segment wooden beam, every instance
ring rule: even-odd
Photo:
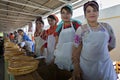
[[[19,10],[26,12],[33,14],[33,12],[28,11],[20,8],[9,5],[1,3],[0,4],[0,5],[7,6],[14,9]]]
[[[63,0],[58,0],[61,2],[65,3],[65,4],[70,2],[71,1]]]
[[[52,11],[53,9],[50,9],[51,8],[46,7],[31,1],[29,1],[27,0],[28,3],[31,3],[34,4],[35,6],[40,7],[46,9],[47,11]],[[25,0],[26,1],[26,0]]]
[[[73,5],[73,9],[80,8],[82,5],[83,7],[83,4],[91,0],[79,0],[81,1],[76,1]]]
[[[38,17],[36,16],[43,16],[41,15],[34,14],[22,12],[14,11],[10,10],[0,9],[0,11],[5,11],[13,13],[17,13],[27,15],[34,16]]]
[[[45,14],[44,17],[45,18],[49,15],[53,13],[56,14],[60,12],[61,7],[62,7],[66,5],[71,4],[74,10],[75,9],[79,7],[83,6],[84,3],[88,1],[91,1],[89,0],[80,0],[75,2],[74,3],[74,4],[69,1],[70,2],[66,3],[59,7],[50,12]]]
[[[0,14],[1,17],[10,18],[16,19],[14,18],[19,19],[30,20],[34,20],[36,18],[31,18],[24,16],[26,17],[16,16],[12,16],[8,15]]]
[[[11,21],[20,22],[32,22],[29,20],[18,20],[6,18],[0,18],[0,20],[6,20],[7,22],[7,20]]]
[[[9,0],[1,0],[3,1],[16,4],[29,7],[31,8],[38,9],[42,10],[51,11],[51,10],[43,8],[40,8],[40,7],[27,4],[22,3]]]

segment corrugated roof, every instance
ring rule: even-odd
[[[4,31],[16,29],[22,27],[28,23],[34,21],[36,17],[40,16],[44,17],[59,9],[63,6],[67,4],[72,3],[78,1],[89,1],[87,0],[0,0],[0,31]]]

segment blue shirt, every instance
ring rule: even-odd
[[[23,41],[33,41],[31,40],[30,39],[26,34],[25,32],[23,36]]]

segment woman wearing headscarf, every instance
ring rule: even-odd
[[[37,57],[44,56],[46,56],[45,47],[46,49],[46,42],[45,31],[43,30],[44,24],[43,19],[42,21],[42,17],[38,17],[36,20],[36,29],[34,34],[35,40],[35,53]]]
[[[50,28],[49,29],[44,32],[46,32],[47,42],[47,52],[48,50],[46,61],[47,63],[51,63],[54,57],[54,49],[56,40],[55,39],[55,33],[57,26],[58,21],[58,17],[56,15],[52,14],[48,16],[47,19],[50,26]]]
[[[111,26],[109,24],[101,22],[98,22],[99,10],[99,6],[97,2],[93,1],[88,1],[88,2],[84,4],[84,11],[85,17],[87,20],[87,24],[85,24],[77,29],[74,40],[74,44],[73,61],[74,67],[73,76],[74,80],[117,80],[117,78],[114,67],[113,68],[112,60],[110,58],[109,52],[113,49],[115,48],[115,42],[116,44],[114,33]],[[84,79],[79,79],[82,77]]]
[[[40,68],[39,69],[39,73],[43,78],[45,80],[68,80],[71,76],[72,75],[70,71],[73,69],[71,64],[72,64],[71,60],[72,46],[73,42],[76,29],[80,26],[81,26],[81,23],[79,21],[75,20],[74,20],[71,18],[73,13],[72,11],[72,7],[69,5],[65,5],[67,6],[62,7],[60,12],[61,14],[62,21],[58,24],[58,26],[54,35],[55,35],[56,42],[54,43],[58,45],[55,46],[54,57],[55,55],[54,59],[54,63],[47,65],[49,66],[44,66]],[[46,74],[47,76],[47,77],[45,76]]]
[[[62,21],[58,24],[58,26],[56,30],[56,41],[57,43],[56,48],[54,53],[55,57],[55,62],[54,60],[55,64],[59,67],[58,68],[65,70],[68,70],[69,71],[73,69],[72,61],[71,59],[72,51],[72,47],[74,39],[75,32],[78,27],[81,26],[81,22],[77,20],[72,19],[72,13],[73,15],[72,6],[68,5],[67,5],[63,7],[62,6],[60,13],[61,13],[61,17]]]

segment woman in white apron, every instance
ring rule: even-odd
[[[54,53],[55,43],[56,42],[55,39],[55,33],[57,26],[58,20],[57,15],[56,17],[53,13],[51,16],[50,14],[47,18],[48,22],[50,26],[50,27],[47,31],[46,29],[47,43],[47,52],[48,50],[47,55],[46,61],[48,64],[52,62],[54,57]]]
[[[53,42],[54,37],[53,35],[49,35],[48,42],[47,41],[48,45],[48,50],[50,53],[50,55],[54,48],[54,47],[53,47],[55,44],[55,49],[56,48],[54,52],[54,55],[55,57],[53,61],[55,62],[53,63],[52,63],[46,66],[46,65],[42,67],[39,67],[38,71],[39,70],[38,74],[39,73],[41,75],[44,80],[67,80],[71,77],[72,73],[70,71],[71,69],[69,68],[71,68],[69,64],[71,64],[70,56],[72,51],[71,50],[73,39],[75,37],[73,37],[75,33],[75,31],[81,24],[81,23],[75,20],[73,20],[71,19],[72,15],[72,11],[71,6],[68,5],[61,8],[61,17],[63,21],[61,21],[57,27],[55,34],[56,43]],[[56,45],[57,43],[57,47]],[[52,44],[53,46],[51,46]],[[48,54],[49,56],[49,53]],[[66,70],[63,70],[64,69]],[[47,75],[49,76],[46,76]]]
[[[54,51],[55,59],[55,63],[58,67],[59,68],[64,70],[68,70],[69,71],[73,69],[72,61],[71,59],[72,49],[73,41],[75,33],[75,31],[78,27],[79,26],[82,24],[76,20],[71,19],[72,15],[72,7],[69,5],[66,6],[61,9],[61,17],[63,21],[61,21],[61,24],[60,22],[56,31],[57,33],[58,31],[58,37],[59,35],[58,40],[58,42],[56,46],[55,53]]]
[[[84,4],[84,10],[85,16],[87,20],[88,24],[86,24],[79,28],[78,29],[76,32],[74,44],[75,47],[79,47],[73,51],[80,51],[78,52],[73,52],[73,57],[74,69],[73,76],[74,80],[117,80],[117,76],[114,69],[112,62],[112,60],[110,58],[109,51],[111,51],[114,47],[115,49],[115,37],[112,29],[111,26],[106,23],[101,23],[97,22],[98,14],[99,10],[99,6],[98,6],[97,2],[93,1],[90,1]],[[81,72],[82,70],[82,74],[81,76]],[[82,77],[82,79],[79,78]]]
[[[44,53],[45,51],[44,45],[45,43],[46,42],[44,36],[43,38],[44,34],[43,27],[44,27],[44,23],[41,17],[38,17],[36,20],[36,30],[34,34],[35,38],[35,53],[37,57],[44,56],[46,56],[46,53]]]

